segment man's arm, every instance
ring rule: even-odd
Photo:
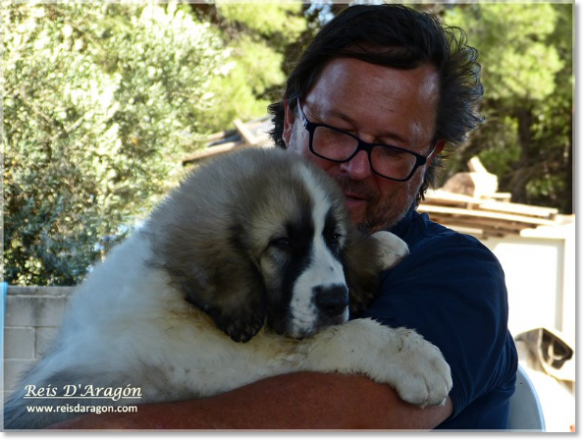
[[[138,413],[118,414],[87,415],[53,426],[57,429],[273,429],[432,429],[451,415],[453,408],[449,397],[444,406],[422,408],[403,402],[390,386],[377,383],[363,376],[302,372],[268,378],[226,393],[212,397],[175,403],[138,405]]]

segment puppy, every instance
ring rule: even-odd
[[[201,166],[154,210],[144,227],[112,250],[107,259],[93,270],[72,296],[60,333],[46,355],[26,376],[5,407],[6,429],[43,428],[96,407],[171,401],[213,395],[271,376],[296,371],[360,373],[393,386],[404,400],[419,405],[442,404],[451,388],[450,370],[438,349],[411,330],[387,328],[370,319],[347,320],[371,303],[380,271],[393,265],[408,252],[405,243],[386,231],[370,236],[358,231],[350,221],[341,190],[323,171],[292,153],[275,149],[246,149],[214,159]],[[30,408],[41,405],[53,409],[52,413],[31,412]]]

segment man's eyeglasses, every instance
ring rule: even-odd
[[[348,162],[362,150],[367,152],[371,169],[374,173],[384,178],[396,181],[408,181],[419,167],[424,165],[435,149],[436,141],[433,142],[433,148],[426,157],[401,148],[390,145],[367,143],[352,134],[329,125],[310,122],[305,115],[300,104],[299,98],[297,98],[297,105],[300,112],[305,129],[309,132],[309,148],[314,155],[330,161],[341,163]]]

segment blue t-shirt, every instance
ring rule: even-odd
[[[454,407],[453,414],[437,429],[504,429],[508,428],[509,400],[514,391],[518,360],[513,340],[507,328],[508,312],[507,292],[502,268],[493,253],[474,237],[458,233],[429,220],[427,215],[412,211],[391,231],[409,244],[410,254],[395,267],[382,274],[380,295],[363,314],[392,327],[403,326],[414,329],[426,339],[439,347],[451,368],[454,384],[450,394]]]

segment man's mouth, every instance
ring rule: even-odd
[[[346,205],[348,209],[352,212],[353,211],[359,210],[364,207],[367,203],[367,200],[359,196],[353,195],[345,195],[346,199]]]
[[[342,189],[345,197],[347,208],[354,217],[361,217],[369,204],[373,201],[373,196],[369,189],[363,184],[354,182],[349,180],[341,179],[337,180],[339,185]]]
[[[345,192],[345,197],[347,201],[360,202],[365,202],[369,199],[368,198],[362,195],[349,192]]]

